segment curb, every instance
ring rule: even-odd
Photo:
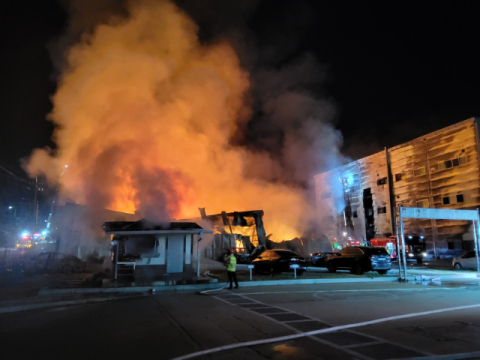
[[[123,299],[127,299],[137,297],[142,297],[147,295],[142,293],[141,295],[119,296],[112,297],[106,298],[84,299],[74,300],[68,300],[51,302],[35,303],[20,305],[0,307],[0,314],[3,314],[16,312],[54,307],[65,306],[79,305],[97,303],[116,300]]]
[[[0,314],[62,306],[67,306],[89,304],[145,296],[154,289],[155,292],[174,291],[196,291],[213,289],[217,289],[223,283],[212,283],[208,284],[174,285],[166,285],[110,288],[84,288],[56,289],[42,288],[39,292],[39,296],[51,295],[74,294],[98,294],[121,293],[137,293],[136,295],[132,294],[128,296],[117,296],[97,298],[35,303],[0,307]],[[241,288],[264,286],[303,285],[345,283],[365,283],[398,282],[398,277],[390,277],[381,278],[368,278],[314,279],[303,279],[256,281],[247,281],[239,283]],[[464,281],[473,280],[473,277],[460,277],[457,275],[440,276],[440,281]],[[415,282],[415,276],[407,276],[408,282]]]
[[[190,290],[195,291],[207,289],[216,289],[224,283],[218,282],[220,283],[203,284],[181,285],[146,286],[130,287],[104,288],[83,288],[61,289],[52,289],[44,288],[39,291],[39,295],[73,294],[98,293],[132,292],[146,292],[153,289],[157,292],[170,291],[181,291]],[[321,284],[344,283],[373,282],[395,282],[399,280],[395,277],[388,277],[384,278],[353,278],[331,279],[304,279],[252,281],[239,282],[240,287],[275,286],[284,285],[300,285]]]

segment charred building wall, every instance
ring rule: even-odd
[[[328,172],[323,173],[315,176],[317,213],[319,221],[319,227],[332,243],[336,242],[341,243],[346,241],[350,238],[364,242],[374,237],[380,228],[385,232],[392,233],[388,171],[386,151],[382,151]]]
[[[344,233],[347,195],[350,202],[356,238],[367,239],[396,232],[397,206],[463,209],[477,209],[480,205],[480,186],[478,125],[476,119],[471,118],[461,122],[348,164],[339,168],[315,176],[317,210],[320,227],[331,242]],[[448,249],[461,248],[468,249],[470,245],[467,241],[473,239],[469,223],[459,221],[433,220],[411,220],[405,219],[405,233],[423,235],[432,248],[434,241],[437,247]],[[339,180],[348,178],[348,187]]]

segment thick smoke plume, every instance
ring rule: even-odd
[[[329,101],[318,101],[300,86],[305,82],[319,81],[323,75],[316,67],[312,57],[306,56],[280,69],[258,68],[253,77],[244,68],[230,40],[218,40],[200,43],[197,24],[171,1],[130,1],[126,6],[119,1],[115,12],[96,13],[95,20],[77,9],[72,21],[74,30],[61,40],[63,44],[74,41],[65,54],[57,92],[53,97],[54,108],[49,117],[56,125],[54,138],[57,150],[36,149],[25,168],[32,175],[44,174],[51,184],[59,184],[63,197],[89,206],[94,209],[105,208],[126,212],[137,212],[150,219],[182,218],[198,217],[198,207],[206,207],[208,213],[263,209],[265,213],[265,227],[275,240],[292,238],[301,234],[315,215],[307,189],[308,181],[314,173],[338,161],[341,138],[329,123],[333,116],[333,108]],[[86,22],[83,32],[78,29]]]

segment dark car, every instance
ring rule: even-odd
[[[81,272],[85,271],[86,265],[87,263],[72,255],[65,254],[54,252],[45,252],[37,255],[32,258],[29,262],[29,270],[38,273],[56,273],[60,272],[65,273]]]
[[[326,252],[320,253],[322,252],[316,252],[318,253],[313,253],[311,256],[311,265],[317,267],[326,267],[326,259],[334,254],[333,252]]]
[[[297,254],[292,251],[278,249],[280,250],[267,250],[261,253],[257,258],[253,260],[254,270],[256,273],[265,272],[271,273],[278,272],[282,272],[293,271],[293,269],[289,266],[294,265],[300,265],[297,269],[297,274],[300,275],[306,270],[306,263],[303,257]]]
[[[349,270],[353,273],[359,275],[363,274],[366,271],[376,271],[380,274],[386,274],[387,271],[391,269],[391,259],[385,248],[381,247],[346,247],[327,259],[326,264],[329,272],[334,273],[338,269],[345,269]]]
[[[251,264],[252,262],[251,255],[247,253],[235,253],[235,257],[236,257],[238,265],[239,264]]]

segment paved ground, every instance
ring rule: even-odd
[[[308,331],[393,316],[465,305],[479,304],[480,290],[478,283],[452,287],[444,285],[440,287],[393,283],[341,284],[274,286],[250,288],[222,292],[210,296],[191,293],[169,293],[89,305],[55,308],[0,315],[0,337],[3,343],[1,359],[22,359],[36,357],[79,359],[91,358],[120,359],[144,358],[149,359],[168,359],[205,349],[252,340],[266,339]],[[288,341],[237,349],[202,357],[200,359],[381,359],[419,357],[446,354],[479,352],[462,358],[480,359],[480,309],[474,308],[388,322]]]

